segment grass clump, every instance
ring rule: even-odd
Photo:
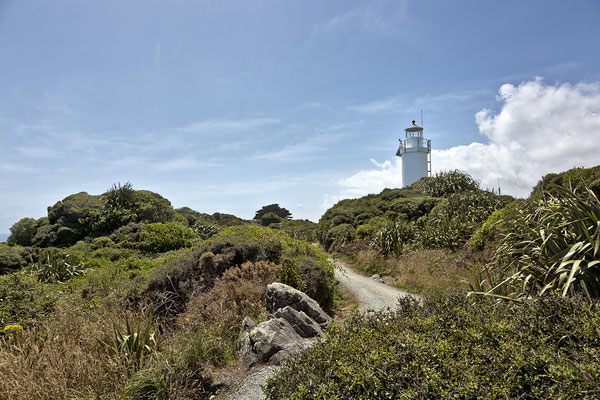
[[[398,311],[365,317],[357,315],[346,321],[344,328],[333,327],[325,343],[317,346],[289,362],[277,376],[269,380],[266,391],[269,399],[366,399],[481,398],[494,399],[517,398],[597,398],[600,394],[600,311],[597,303],[591,304],[577,299],[543,298],[529,301],[522,305],[484,301],[473,302],[463,296],[456,295],[418,303],[407,299],[400,301]]]

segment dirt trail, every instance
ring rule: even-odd
[[[344,286],[358,296],[360,303],[359,310],[364,311],[371,309],[377,311],[383,310],[388,307],[392,309],[396,306],[399,297],[411,296],[420,299],[420,296],[408,293],[396,288],[357,273],[339,261],[332,259],[338,268],[336,268],[336,279]]]
[[[359,310],[364,311],[372,310],[379,311],[388,308],[392,309],[396,306],[398,297],[412,296],[420,300],[418,295],[413,295],[375,280],[358,274],[338,260],[331,259],[336,265],[335,278],[344,286],[349,290],[357,295],[360,303]],[[236,391],[227,398],[230,400],[261,400],[265,398],[263,394],[260,386],[265,384],[266,380],[280,368],[277,367],[265,367],[255,370]]]

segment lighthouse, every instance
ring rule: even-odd
[[[405,139],[399,139],[400,145],[396,155],[402,158],[402,183],[403,187],[408,186],[423,177],[431,175],[431,140],[428,140],[423,137],[423,128],[416,125],[413,119],[412,125],[405,129]]]

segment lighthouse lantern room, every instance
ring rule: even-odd
[[[402,186],[408,186],[423,177],[427,176],[431,176],[431,140],[428,140],[423,137],[423,128],[416,125],[413,119],[412,125],[405,129],[405,139],[399,139],[400,145],[396,155],[402,158]]]

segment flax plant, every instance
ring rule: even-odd
[[[130,323],[127,317],[125,321],[125,329],[122,329],[120,325],[113,321],[113,330],[114,340],[107,342],[97,338],[96,339],[102,346],[108,350],[111,355],[115,356],[125,364],[132,367],[136,371],[143,367],[146,360],[150,357],[154,355],[158,346],[155,337],[155,333],[151,331],[151,316],[143,328],[139,322],[134,328]]]
[[[506,285],[510,288],[505,290],[513,298],[520,298],[552,292],[558,293],[562,296],[583,295],[589,299],[600,298],[600,201],[593,191],[587,188],[581,193],[562,187],[555,187],[557,196],[551,195],[546,199],[539,200],[529,209],[523,209],[513,223],[497,251],[494,265],[487,266],[497,272],[502,272],[506,278],[493,285],[497,290],[499,286]],[[492,294],[492,289],[486,291],[476,290],[476,294]]]

